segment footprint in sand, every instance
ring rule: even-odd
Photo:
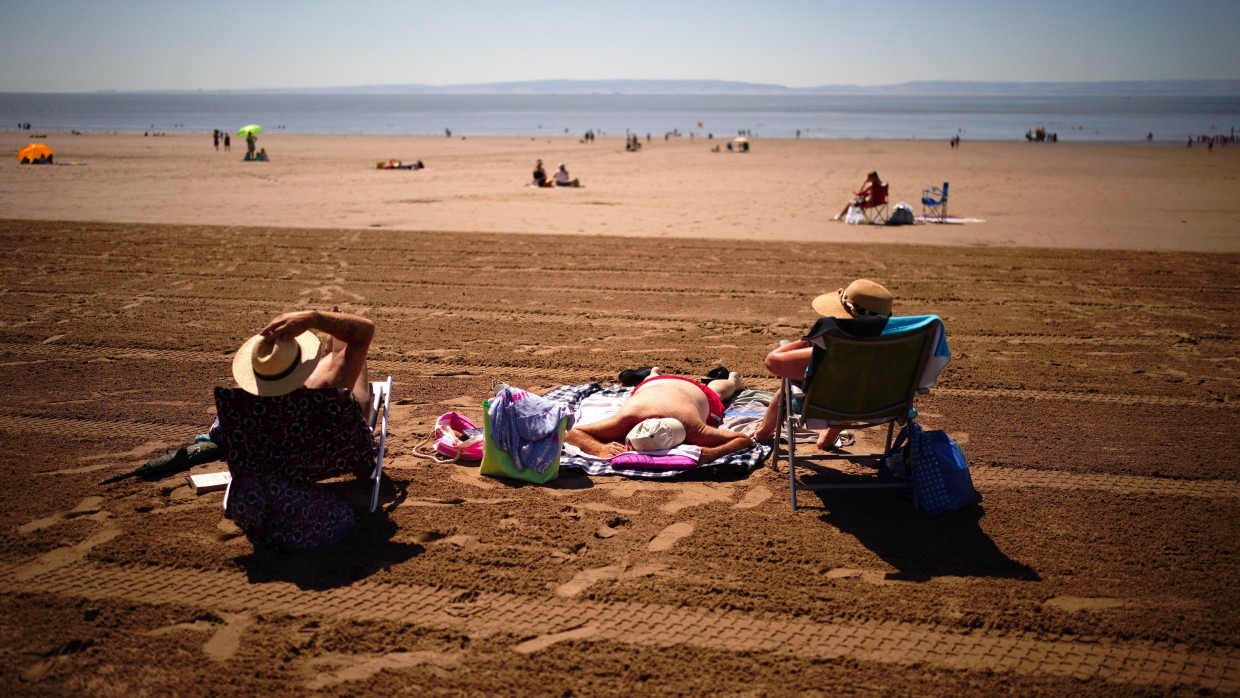
[[[567,597],[576,596],[589,587],[598,582],[609,579],[616,579],[628,568],[624,563],[605,567],[591,569],[578,572],[572,579],[556,588],[556,596]]]
[[[160,636],[182,631],[208,632],[214,630],[212,635],[203,646],[203,651],[211,660],[224,661],[234,656],[239,648],[242,635],[251,623],[251,617],[245,614],[220,613],[219,616],[223,622],[218,623],[207,620],[199,620],[157,628],[146,632],[146,636]]]
[[[41,472],[37,474],[44,476],[67,474],[87,473],[110,468],[116,468],[118,463],[148,459],[154,454],[162,453],[167,449],[181,444],[169,441],[149,441],[127,451],[98,454],[79,458],[79,463],[89,463],[95,460],[94,464]]]
[[[71,546],[64,546],[49,551],[33,561],[17,568],[14,575],[18,580],[26,580],[68,565],[83,559],[93,547],[107,542],[120,535],[121,531],[111,519],[111,513],[101,508],[103,497],[92,496],[84,499],[73,509],[29,522],[18,528],[19,533],[28,533],[50,527],[63,520],[82,517],[91,519],[102,523],[102,528],[81,542]]]
[[[101,520],[111,516],[107,512],[103,512],[101,508],[104,499],[99,496],[91,496],[82,500],[74,509],[57,513],[51,516],[35,520],[22,525],[18,529],[19,533],[25,534],[44,529],[56,524],[63,520],[85,516],[91,516]]]
[[[1069,612],[1084,610],[1091,611],[1103,610],[1123,606],[1125,602],[1118,598],[1100,597],[1083,597],[1062,596],[1049,599],[1043,603],[1046,606]]]
[[[24,581],[48,572],[67,566],[83,559],[93,547],[107,542],[120,535],[121,531],[108,521],[108,526],[102,530],[97,532],[83,541],[73,546],[56,548],[44,554],[34,561],[21,566],[16,569],[14,576],[18,581]]]
[[[709,504],[715,502],[726,502],[731,500],[733,487],[729,484],[707,483],[684,483],[673,499],[659,508],[662,512],[675,513],[685,508]]]
[[[849,568],[834,568],[826,572],[823,576],[829,579],[842,579],[855,577],[876,586],[885,586],[891,583],[887,578],[886,573],[880,571]]]
[[[732,506],[733,509],[748,509],[753,508],[768,500],[772,495],[771,491],[764,486],[759,485],[750,488],[743,497],[741,501]]]
[[[654,563],[647,563],[630,566],[626,563],[619,563],[609,566],[580,571],[569,581],[561,585],[555,589],[557,596],[566,597],[576,596],[592,585],[601,581],[612,579],[622,581],[644,577],[660,575],[665,576],[677,576],[665,565]]]
[[[251,623],[251,618],[247,614],[219,613],[224,623],[203,646],[204,653],[211,659],[217,661],[224,661],[234,656],[240,645],[241,638],[247,628]]]
[[[540,636],[520,643],[513,647],[514,651],[523,654],[529,654],[549,647],[559,642],[580,639],[587,639],[597,634],[597,629],[591,626],[582,626],[569,630]]]
[[[601,539],[605,539],[613,537],[619,533],[619,529],[629,525],[630,521],[623,517],[618,516],[610,519],[599,527],[594,535]]]
[[[648,550],[652,552],[659,552],[668,550],[679,540],[692,534],[695,528],[694,524],[690,522],[678,522],[670,525],[658,533],[648,544]]]
[[[430,651],[396,652],[382,655],[356,656],[337,654],[316,657],[310,660],[310,674],[315,675],[304,685],[310,690],[320,690],[351,681],[358,681],[367,679],[386,669],[402,669],[425,665],[445,669],[454,668],[461,662],[457,654],[443,653]]]

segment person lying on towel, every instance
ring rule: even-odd
[[[708,463],[725,455],[748,448],[755,443],[752,438],[741,433],[717,428],[722,421],[725,401],[744,387],[739,375],[733,371],[726,379],[716,379],[705,385],[684,377],[660,374],[655,368],[649,377],[636,386],[617,414],[608,418],[573,428],[565,434],[565,441],[591,455],[602,458],[611,458],[630,450],[647,450],[650,444],[657,448],[667,449],[683,443],[702,448],[700,463]]]

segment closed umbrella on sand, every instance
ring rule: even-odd
[[[41,157],[47,160],[51,159],[53,152],[51,148],[41,143],[33,143],[21,148],[18,152],[18,158],[19,162],[28,163],[34,163]]]

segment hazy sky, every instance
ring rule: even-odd
[[[575,2],[491,0],[356,0],[348,3],[313,0],[214,0],[1,0],[0,91],[65,91],[345,86],[414,83],[440,85],[549,79],[721,79],[802,87],[832,84],[880,85],[920,80],[954,80],[1016,82],[1240,78],[1240,0],[916,0],[853,1],[773,0]]]

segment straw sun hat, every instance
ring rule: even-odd
[[[233,358],[233,374],[238,386],[249,393],[260,396],[274,396],[283,395],[300,388],[313,371],[320,357],[320,340],[309,330],[295,337],[268,338],[257,334],[244,343]]]
[[[845,288],[818,296],[812,302],[813,309],[823,316],[843,319],[877,317],[890,317],[892,312],[893,295],[881,285],[868,279],[858,279]]]

